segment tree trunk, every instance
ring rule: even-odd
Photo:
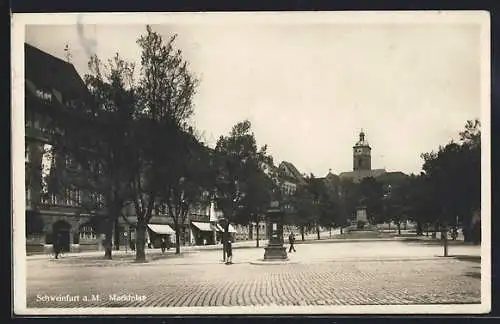
[[[120,236],[119,219],[117,216],[114,222],[114,242],[113,246],[115,250],[119,250],[120,248]]]
[[[112,220],[108,218],[108,219],[105,220],[104,227],[104,231],[105,237],[103,243],[103,245],[105,253],[104,254],[104,258],[110,260],[112,259],[112,248],[113,224]]]
[[[473,226],[472,231],[472,242],[473,244],[477,245],[481,244],[481,221],[477,221]]]
[[[180,254],[180,233],[181,231],[180,226],[178,222],[174,220],[175,234],[175,254]]]
[[[343,232],[343,228],[344,227],[340,226],[340,233],[342,236]]]
[[[318,223],[316,226],[317,240],[320,240],[320,227]]]
[[[421,236],[423,235],[423,231],[422,224],[420,221],[417,221],[417,225],[416,234],[417,236]]]
[[[302,224],[300,228],[302,242],[303,241],[305,240],[304,234],[305,236],[304,231],[304,227]]]
[[[146,241],[145,243],[146,235],[146,225],[143,219],[139,220],[138,220],[137,224],[136,237],[136,261],[139,262],[144,262],[146,261],[145,252],[145,247]]]
[[[259,247],[259,229],[260,225],[259,227],[260,222],[257,219],[256,226],[256,247]]]
[[[397,225],[398,235],[401,236],[401,222],[399,221],[398,220]]]
[[[462,232],[464,236],[464,242],[470,243],[471,242],[470,229],[469,225],[465,224],[462,227]]]
[[[443,240],[444,256],[445,257],[449,256],[448,255],[448,230],[447,226],[444,226],[444,228],[441,233],[441,236]]]

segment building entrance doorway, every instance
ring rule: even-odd
[[[58,242],[58,243],[60,247],[63,252],[69,252],[70,250],[71,239],[70,232],[71,226],[70,224],[66,222],[61,220],[53,224],[53,243]]]

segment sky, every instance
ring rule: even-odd
[[[478,25],[461,23],[438,24],[370,23],[335,24],[335,20],[297,24],[245,21],[215,24],[175,22],[151,26],[166,39],[177,32],[176,48],[181,49],[191,71],[201,80],[194,99],[195,111],[193,122],[210,145],[214,145],[220,135],[227,135],[235,123],[249,118],[259,146],[265,144],[277,163],[284,161],[292,162],[300,172],[324,176],[330,171],[336,174],[352,170],[352,148],[362,128],[372,148],[372,167],[408,173],[419,173],[423,162],[419,154],[434,150],[453,139],[457,139],[467,120],[481,117],[481,56],[480,29]],[[31,25],[26,28],[26,42],[65,60],[65,44],[70,46],[71,61],[82,76],[88,72],[87,63],[90,55],[96,54],[102,59],[110,58],[117,52],[128,61],[140,63],[140,50],[135,40],[147,31],[144,24],[82,24],[67,25]]]

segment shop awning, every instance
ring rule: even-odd
[[[201,231],[213,231],[213,229],[210,223],[194,222],[192,222],[192,225],[199,229]]]
[[[158,234],[175,234],[175,232],[169,225],[163,224],[148,224],[148,227],[154,232]]]
[[[223,232],[224,231],[222,227],[221,226],[217,224],[216,226],[216,230],[220,232]]]

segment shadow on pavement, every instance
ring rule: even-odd
[[[405,237],[401,237],[400,242],[407,243],[418,243],[424,245],[443,245],[443,241],[439,239],[423,238],[411,237],[413,238]],[[456,241],[450,240],[448,240],[448,245],[451,246],[478,246],[471,243],[466,242],[457,240]]]
[[[136,264],[138,265],[152,263],[159,260],[176,259],[183,259],[186,254],[191,254],[199,251],[187,251],[179,254],[170,253],[160,254],[154,254],[146,255],[146,261],[136,261],[134,254],[113,256],[113,259],[106,259],[101,256],[75,256],[58,259],[49,259],[49,264],[65,266],[65,265],[70,266],[93,267],[104,267],[123,266]]]
[[[474,278],[479,279],[481,279],[481,273],[479,272],[468,272],[464,274],[466,275],[465,276]]]
[[[465,261],[477,263],[481,264],[481,256],[465,255],[453,255],[452,257],[460,261]]]

